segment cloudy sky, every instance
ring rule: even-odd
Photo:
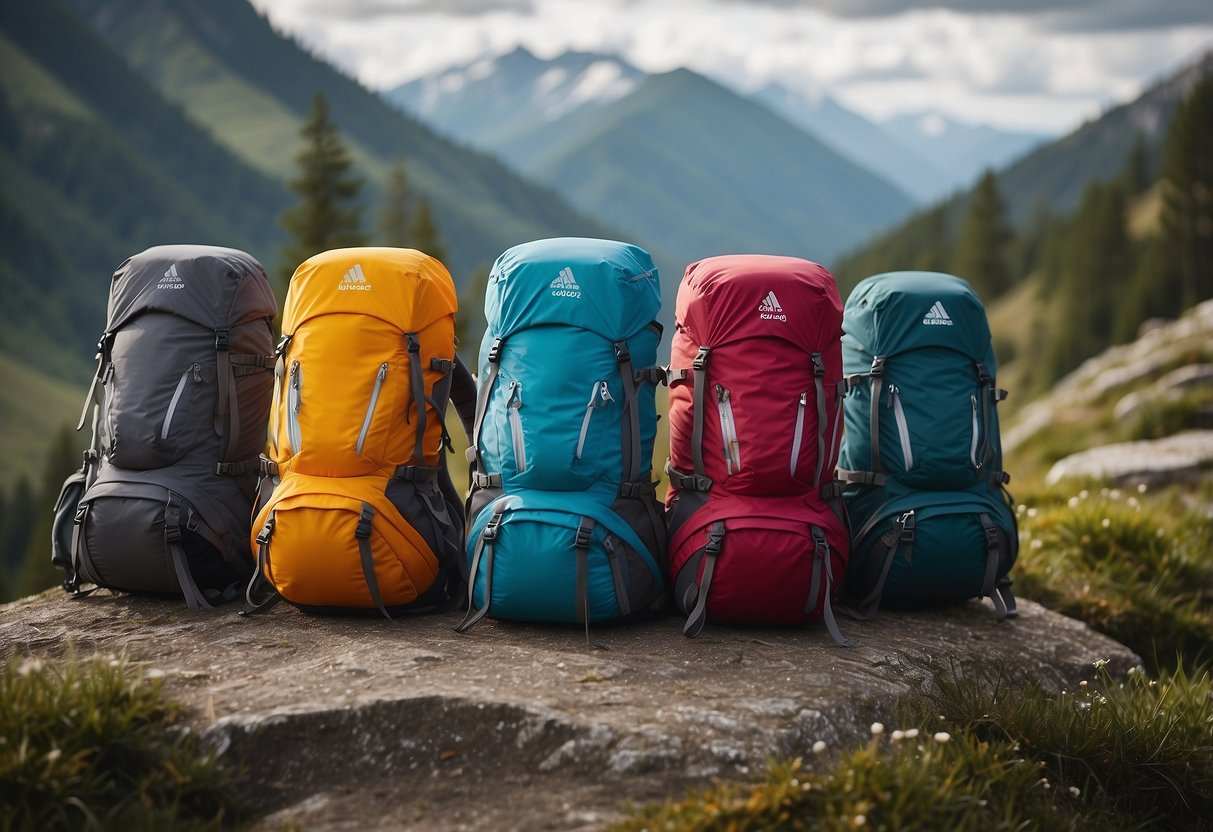
[[[747,90],[773,79],[801,91],[830,94],[852,109],[877,119],[901,112],[937,111],[970,121],[1050,133],[1063,133],[1108,107],[1129,100],[1149,84],[1213,47],[1213,0],[748,0],[276,0],[251,0],[279,30],[289,32],[372,88],[387,88],[432,71],[525,47],[543,58],[571,49],[615,53],[644,70],[656,72],[684,66]]]

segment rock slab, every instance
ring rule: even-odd
[[[308,616],[285,604],[247,619],[231,610],[191,612],[179,602],[100,592],[79,600],[51,591],[0,607],[0,650],[4,656],[120,655],[163,678],[167,694],[188,707],[190,728],[246,767],[264,813],[257,829],[595,830],[621,816],[627,804],[674,797],[718,780],[746,780],[772,756],[805,754],[817,739],[836,749],[867,738],[872,721],[892,723],[898,698],[931,692],[937,672],[1001,670],[1010,681],[1035,680],[1055,690],[1092,677],[1094,661],[1109,660],[1117,673],[1139,663],[1130,650],[1076,622],[1024,600],[1018,620],[996,623],[991,606],[976,601],[929,611],[883,611],[873,620],[840,622],[857,647],[837,648],[822,627],[770,628],[709,625],[698,639],[685,639],[675,617],[628,625],[595,626],[592,633],[608,650],[590,648],[581,628],[483,621],[465,636],[454,633],[455,612],[398,620]]]

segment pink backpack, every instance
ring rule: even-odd
[[[831,607],[845,573],[849,542],[834,474],[840,440],[840,408],[845,389],[841,362],[842,306],[834,278],[824,267],[798,258],[757,255],[729,255],[705,259],[689,266],[678,291],[670,379],[670,487],[667,504],[670,539],[670,579],[677,607],[688,616],[683,634],[697,636],[707,619],[718,622],[789,624],[823,620],[837,643],[850,644],[838,630]]]

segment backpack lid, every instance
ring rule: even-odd
[[[715,256],[689,265],[677,295],[676,320],[696,343],[717,347],[730,342],[748,338],[777,338],[793,343],[805,352],[820,352],[841,335],[842,306],[836,283],[830,272],[817,263],[795,257],[748,254]]]
[[[291,335],[300,325],[317,316],[335,313],[361,314],[379,318],[405,332],[416,332],[457,310],[456,290],[448,270],[438,259],[414,249],[383,247],[356,247],[330,250],[313,256],[298,266],[292,278],[284,307],[282,332]]]
[[[498,257],[491,271],[485,302],[485,314],[492,337],[505,338],[520,330],[544,324],[570,325],[593,331],[610,340],[625,340],[657,318],[661,305],[658,272],[648,252],[628,243],[588,238],[552,238],[511,247]]]
[[[241,323],[259,318],[272,318],[276,313],[276,304],[262,265],[250,255],[240,250],[206,245],[165,245],[150,248],[129,258],[121,264],[112,276],[106,330],[112,333],[138,314],[149,311],[168,312],[215,330],[231,328]]]
[[[995,372],[990,331],[984,307],[968,283],[961,278],[943,273],[904,271],[875,275],[862,280],[848,297],[844,312],[844,347],[855,348],[870,355],[891,355],[908,350],[929,347],[949,348],[986,362],[989,372]]]

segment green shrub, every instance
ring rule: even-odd
[[[1213,408],[1213,388],[1199,388],[1175,397],[1161,397],[1145,402],[1135,416],[1128,431],[1129,438],[1135,440],[1148,440],[1164,438],[1197,426],[1198,415]]]
[[[1084,490],[1064,501],[1051,500],[1044,506],[1020,506],[1019,515],[1021,543],[1020,557],[1014,571],[1016,591],[1064,614],[1075,617],[1136,650],[1152,673],[1178,665],[1195,670],[1210,659],[1209,646],[1213,641],[1213,526],[1207,517],[1163,496],[1150,501],[1142,494],[1105,488],[1097,494]]]
[[[874,724],[870,743],[832,759],[829,754],[771,763],[764,783],[749,786],[725,785],[696,793],[684,801],[635,809],[613,829],[623,832],[674,830],[737,832],[744,830],[837,830],[862,828],[904,830],[1120,829],[1197,828],[1213,813],[1213,686],[1207,673],[1192,678],[1181,672],[1156,682],[1137,671],[1122,687],[1099,668],[1078,691],[1049,694],[1036,687],[1014,690],[940,674],[936,696],[906,702],[900,710],[903,723],[930,727],[890,732]]]
[[[179,730],[180,710],[164,700],[159,680],[136,676],[122,660],[65,661],[53,664],[37,659],[12,660],[0,676],[0,814],[7,828],[36,830],[57,829],[213,829],[227,826],[242,816],[233,774],[211,754],[200,752],[195,738]]]

